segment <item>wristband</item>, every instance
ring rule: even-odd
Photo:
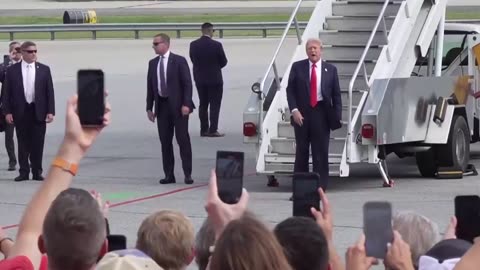
[[[71,163],[61,158],[58,157],[53,160],[52,165],[53,166],[60,168],[70,173],[74,176],[76,175],[78,170],[78,166],[77,164]]]

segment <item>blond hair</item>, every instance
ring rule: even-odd
[[[194,229],[192,223],[186,216],[179,212],[166,210],[155,213],[147,217],[142,223],[138,231],[136,247],[151,257],[160,266],[165,269],[182,269],[190,263],[193,257],[194,237]]]
[[[235,220],[229,223],[216,243],[214,252],[211,258],[210,266],[210,270],[262,270],[266,269],[283,270],[290,270],[292,269],[284,255],[282,248],[272,232],[266,226],[251,215],[244,215],[241,219]]]

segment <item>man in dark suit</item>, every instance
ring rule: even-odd
[[[324,190],[327,188],[329,173],[328,154],[330,134],[330,130],[334,130],[341,127],[341,112],[342,108],[341,95],[338,76],[336,67],[321,60],[322,44],[319,39],[309,39],[306,44],[306,52],[308,59],[302,60],[294,63],[291,68],[286,91],[289,108],[292,114],[292,124],[294,128],[296,140],[296,152],[294,168],[294,172],[309,172],[309,149],[311,144],[312,151],[313,171],[319,174],[321,179],[320,185]]]
[[[9,59],[8,63],[0,63],[0,82],[2,85],[0,96],[0,104],[4,103],[3,102],[4,94],[4,84],[7,68],[14,64],[20,62],[22,58],[21,49],[21,45],[18,41],[14,41],[9,44]],[[15,145],[13,137],[14,135],[14,125],[6,123],[6,119],[2,119],[5,123],[5,146],[9,159],[9,164],[8,171],[15,171],[17,162],[15,152]]]
[[[36,62],[37,58],[37,49],[36,44],[30,41],[26,41],[21,45],[22,57],[22,61],[11,66],[7,71],[5,83],[4,104],[3,108],[7,123],[15,125],[18,143],[18,153],[20,168],[20,174],[14,181],[24,181],[29,179],[30,167],[34,180],[41,181],[44,179],[42,175],[43,170],[42,165],[43,153],[46,128],[46,123],[50,123],[53,121],[55,112],[55,103],[53,82],[49,66]]]
[[[165,174],[165,178],[160,180],[160,184],[167,184],[176,182],[174,174],[174,157],[172,141],[174,132],[180,149],[182,164],[185,177],[184,182],[191,185],[194,181],[191,176],[192,170],[192,154],[191,143],[188,128],[189,115],[195,107],[192,98],[192,84],[189,66],[185,58],[179,55],[170,52],[170,37],[162,33],[155,36],[153,40],[153,49],[158,56],[150,60],[149,64],[147,80],[147,92],[146,107],[148,119],[154,123],[157,117],[157,126],[162,149],[163,168]]]
[[[223,133],[218,132],[218,125],[219,115],[223,93],[223,79],[221,69],[227,65],[227,59],[223,47],[221,43],[212,39],[214,32],[213,25],[207,22],[202,25],[202,37],[194,41],[190,45],[190,58],[193,64],[193,74],[200,101],[199,110],[199,115],[201,127],[200,135],[203,137],[224,137]],[[210,122],[209,124],[208,108],[210,105]]]

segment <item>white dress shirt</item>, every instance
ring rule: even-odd
[[[35,101],[35,84],[36,66],[35,62],[29,64],[24,61],[21,62],[22,70],[22,75],[24,88],[24,92],[27,103],[29,104]]]
[[[167,51],[164,55],[163,63],[164,67],[164,73],[165,81],[165,85],[167,85],[167,73],[168,61],[170,53],[170,51]],[[157,67],[157,72],[158,82],[157,80],[158,86],[158,93],[161,97],[161,88],[160,71],[161,57],[159,54],[159,61]]]
[[[317,101],[322,101],[323,99],[321,91],[321,87],[322,71],[322,60],[320,59],[316,64],[316,68],[317,86]],[[310,60],[309,62],[309,78],[311,81],[312,66],[313,64]]]

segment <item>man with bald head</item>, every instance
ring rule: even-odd
[[[329,147],[330,131],[341,127],[341,112],[342,108],[341,95],[339,81],[336,67],[322,60],[322,42],[318,39],[309,39],[306,44],[306,53],[309,58],[293,63],[288,80],[287,93],[287,100],[292,117],[291,122],[294,127],[296,144],[296,151],[294,169],[294,173],[309,172],[309,149],[311,145],[313,172],[320,174],[320,186],[325,190],[327,187],[329,174],[328,151]]]

